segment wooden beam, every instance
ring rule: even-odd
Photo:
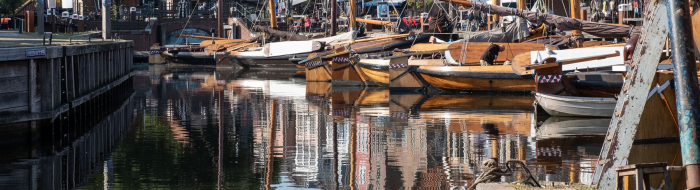
[[[202,39],[211,40],[212,38],[211,36],[207,36],[191,35],[186,35],[184,34],[180,36],[185,37],[186,37]],[[231,39],[224,38],[214,37],[214,40],[229,40]]]
[[[429,43],[417,43],[419,44],[415,44],[408,50],[411,51],[429,51],[439,49],[453,49],[448,47],[450,47],[450,44]],[[458,47],[452,47],[455,48],[460,48]]]
[[[616,57],[620,55],[620,51],[615,51],[614,53],[584,57],[577,58],[565,60],[556,60],[556,62],[542,64],[532,65],[527,65],[523,66],[524,68],[528,70],[535,69],[539,69],[553,67],[558,66],[560,62],[562,66],[563,65],[582,62],[595,60],[608,58],[612,57]],[[555,59],[557,58],[553,58],[551,59]]]
[[[350,41],[351,40],[346,41],[331,43],[330,46],[334,46],[346,44],[351,44],[361,42],[373,41],[387,39],[399,38],[403,38],[409,36],[409,34],[401,34],[397,35],[394,35],[378,37],[362,39],[358,40]]]
[[[471,2],[464,0],[443,0],[441,1],[450,2],[456,4],[462,5],[468,8],[468,7],[472,7],[472,6]]]
[[[386,21],[378,21],[376,20],[362,19],[357,18],[355,19],[357,22],[361,22],[370,24],[379,25],[392,26],[392,22]]]
[[[406,54],[393,56],[388,57],[384,57],[381,59],[385,59],[385,60],[394,58],[405,57],[409,57],[414,55],[418,55],[434,53],[439,52],[450,50],[452,49],[447,48],[445,49],[438,49],[434,50],[424,51],[411,52]]]

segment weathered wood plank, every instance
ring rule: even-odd
[[[39,46],[37,47],[22,47],[4,48],[0,48],[0,62],[9,61],[30,59],[30,57],[27,57],[27,50],[40,50],[45,49],[45,55],[43,56],[31,57],[32,60],[38,58],[42,59],[62,57],[63,55],[63,48],[60,46]]]
[[[30,88],[28,87],[29,81],[29,77],[25,76],[18,76],[14,77],[6,77],[0,78],[0,93],[16,92],[21,91],[26,91]]]
[[[53,106],[52,101],[51,103],[52,98],[51,94],[52,90],[51,84],[53,79],[52,80],[51,64],[47,63],[46,64],[46,60],[36,60],[36,73],[35,77],[30,75],[31,78],[36,78],[35,83],[37,88],[30,88],[33,89],[37,89],[36,95],[40,97],[41,101],[36,107],[31,107],[32,112],[39,112],[43,111],[52,110]],[[30,69],[30,71],[34,69]]]
[[[36,60],[31,60],[29,66],[28,74],[27,78],[28,80],[26,84],[28,86],[27,90],[31,93],[29,93],[28,101],[30,102],[29,109],[30,112],[37,112],[41,110],[41,90],[39,85],[37,82],[37,65],[35,61]]]
[[[101,44],[80,45],[66,46],[66,54],[67,56],[74,55],[81,55],[91,53],[109,51],[133,46],[133,42],[129,41],[125,41],[127,42],[117,42]]]
[[[81,83],[81,92],[78,94],[81,96],[85,94],[89,93],[89,89],[90,87],[88,83],[87,82],[89,79],[87,75],[88,69],[87,71],[87,67],[83,61],[80,57],[76,55],[74,57],[79,64],[80,66],[80,73],[81,77],[79,82]]]
[[[656,3],[650,2],[646,13],[647,17],[641,37],[637,45],[634,54],[634,61],[631,67],[630,80],[626,80],[609,127],[606,137],[594,175],[593,181],[598,184],[597,189],[611,189],[615,188],[616,178],[615,168],[620,166],[627,165],[630,153],[641,117],[646,103],[648,93],[651,88],[659,61],[659,56],[653,52],[662,52],[665,38],[659,36],[668,36],[668,18],[666,4],[666,0],[660,0]]]
[[[90,62],[87,55],[82,55],[82,58],[86,64],[87,65],[89,66],[89,72],[88,74],[90,79],[89,80],[89,84],[90,82],[91,89],[95,89],[98,85],[96,78],[97,76],[96,70],[97,72],[96,65],[94,62]]]
[[[52,66],[52,76],[53,80],[51,81],[52,83],[52,106],[51,110],[52,110],[61,105],[61,82],[60,84],[61,78],[61,69],[60,62],[56,61],[53,58],[50,63]]]
[[[71,57],[72,56],[67,56],[63,59],[66,63],[67,75],[67,87],[66,91],[67,95],[67,99],[68,101],[72,101],[75,97],[77,92],[77,88],[78,86],[79,85],[75,84],[76,78],[75,69],[75,65]]]
[[[18,92],[6,93],[0,94],[0,100],[4,100],[0,102],[0,110],[5,109],[19,107],[25,106],[29,106],[27,97],[29,96],[29,92],[27,91],[21,91],[23,92]]]
[[[28,74],[28,68],[29,60],[21,60],[19,61],[11,61],[0,63],[0,77],[8,77],[27,76]]]

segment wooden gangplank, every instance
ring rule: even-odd
[[[659,0],[655,3],[653,2],[649,3],[648,11],[645,15],[649,18],[644,24],[644,28],[641,36],[634,53],[634,62],[631,64],[630,79],[625,81],[616,106],[596,167],[593,180],[593,183],[597,183],[597,189],[614,189],[616,184],[617,177],[615,168],[629,164],[628,161],[637,132],[647,100],[647,97],[652,87],[660,58],[655,52],[661,52],[668,32],[668,20],[666,0]]]

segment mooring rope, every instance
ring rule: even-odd
[[[195,3],[194,9],[193,9],[188,17],[188,18],[185,24],[182,29],[180,34],[175,42],[176,43],[178,42],[182,34],[186,28],[190,20],[192,15],[196,9],[198,7],[196,6],[199,2],[199,0],[197,0],[196,5]]]
[[[497,162],[495,159],[491,159],[484,162],[484,165],[489,169],[484,172],[475,180],[473,184],[469,186],[468,190],[474,190],[479,183],[488,182],[499,178],[503,175],[510,175],[512,172],[510,165],[512,163],[520,165],[524,170],[527,173],[528,177],[525,181],[532,180],[533,183],[524,183],[536,187],[542,187],[535,178],[534,178],[529,170],[523,162],[519,160],[510,160],[505,163],[506,171],[502,171],[500,167],[499,168]]]

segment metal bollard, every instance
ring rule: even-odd
[[[49,36],[49,45],[53,44],[52,43],[52,33],[50,33]]]

